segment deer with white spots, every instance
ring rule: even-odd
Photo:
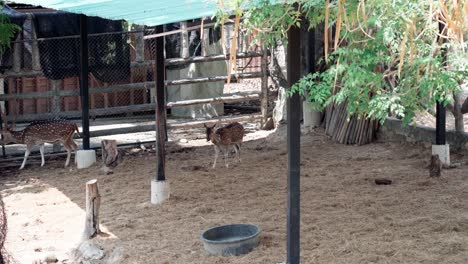
[[[68,167],[71,156],[71,152],[77,150],[77,144],[74,142],[73,137],[75,131],[79,134],[78,128],[76,124],[66,120],[60,119],[37,121],[30,123],[27,127],[20,131],[15,131],[14,126],[9,126],[5,115],[0,112],[5,123],[5,127],[1,130],[2,144],[14,143],[26,145],[26,149],[24,159],[22,164],[20,170],[24,168],[28,157],[33,147],[39,144],[41,156],[41,167],[45,165],[44,150],[44,143],[62,143],[67,152],[67,158],[65,163],[65,167]]]
[[[206,129],[207,141],[211,141],[214,145],[215,149],[215,156],[213,166],[215,169],[219,153],[221,150],[224,154],[224,159],[226,168],[229,168],[228,161],[228,155],[231,147],[234,147],[236,154],[238,162],[240,162],[240,153],[241,145],[243,140],[244,132],[244,127],[239,123],[235,122],[227,125],[221,128],[215,129],[216,124],[210,127],[203,124]]]

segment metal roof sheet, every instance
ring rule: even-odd
[[[97,16],[109,19],[123,19],[133,23],[150,26],[160,25],[205,17],[210,17],[215,13],[217,6],[215,0],[154,0],[150,1],[146,0],[15,0],[14,3],[19,3],[35,5],[54,9],[83,14],[90,16]]]

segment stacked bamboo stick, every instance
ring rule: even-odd
[[[362,145],[370,143],[375,139],[377,131],[379,127],[379,123],[377,120],[373,120],[366,118],[362,118],[358,119],[357,115],[353,115],[348,118],[348,114],[346,108],[348,103],[344,102],[338,105],[332,103],[327,107],[325,119],[326,125],[326,134],[332,137],[332,139],[342,144],[353,144]]]

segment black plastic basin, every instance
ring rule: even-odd
[[[246,224],[233,224],[231,225],[226,225],[213,228],[207,230],[202,233],[201,238],[203,242],[205,250],[214,255],[220,255],[225,256],[246,254],[259,245],[259,235],[261,231],[257,226]]]

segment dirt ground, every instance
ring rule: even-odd
[[[85,182],[96,177],[102,195],[100,217],[105,235],[97,238],[101,243],[124,248],[124,263],[278,263],[284,261],[286,253],[287,154],[285,141],[281,133],[269,135],[265,131],[247,134],[247,142],[243,145],[242,162],[227,169],[221,166],[210,169],[214,150],[201,139],[186,143],[170,144],[167,159],[167,174],[172,194],[168,201],[158,206],[150,205],[150,180],[155,174],[154,152],[133,150],[111,176],[100,174],[97,167],[81,170],[62,168],[63,159],[48,160],[45,169],[34,163],[19,173],[16,169],[4,170],[0,179],[2,193],[6,205],[9,227],[6,248],[18,263],[28,263],[52,253],[61,260],[66,259],[66,252],[78,241],[83,229],[85,201]],[[319,131],[302,136],[301,163],[301,263],[468,263],[468,175],[465,167],[445,170],[441,178],[429,178],[426,167],[431,150],[419,145],[392,143],[377,143],[359,147],[336,144],[330,141]],[[236,257],[217,257],[207,255],[199,238],[202,231],[213,226],[233,223],[253,223],[262,229],[260,246],[249,254]],[[374,184],[375,177],[385,177],[394,181],[390,186],[378,186]],[[451,159],[464,160],[464,155],[458,154]]]

